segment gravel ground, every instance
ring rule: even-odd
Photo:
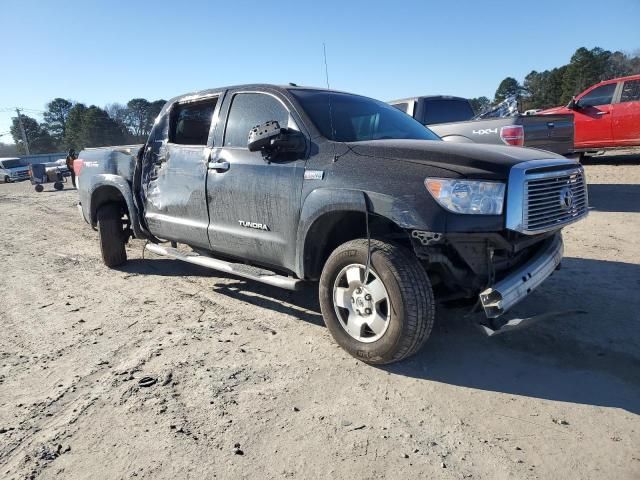
[[[101,265],[96,233],[77,216],[75,190],[35,192],[28,183],[0,185],[0,407],[0,477],[10,479],[37,478],[199,478],[336,478],[640,479],[640,160],[626,157],[621,160],[600,158],[587,164],[592,210],[587,220],[566,229],[564,267],[512,313],[525,316],[550,310],[586,310],[499,337],[486,338],[458,311],[439,310],[435,330],[422,352],[403,363],[378,369],[356,361],[335,345],[322,322],[314,285],[299,293],[283,291],[159,257],[142,259],[142,241],[128,245],[129,264],[113,271]]]

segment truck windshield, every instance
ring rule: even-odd
[[[18,159],[13,159],[9,160],[4,160],[0,161],[0,168],[8,168],[6,169],[21,167],[23,166],[20,160]]]
[[[290,89],[290,93],[296,98],[313,123],[323,136],[331,140],[342,142],[350,142],[385,139],[402,139],[439,140],[438,136],[406,114],[391,106],[382,102],[365,97],[344,93],[299,89]]]
[[[426,125],[454,122],[465,121],[471,120],[474,116],[473,110],[468,101],[464,99],[442,98],[438,99],[425,99],[422,119],[422,123]]]

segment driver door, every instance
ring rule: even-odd
[[[579,108],[574,108],[575,138],[574,142],[576,148],[597,147],[605,147],[613,144],[612,117],[612,102],[617,83],[612,83],[599,86],[589,91],[578,100],[578,104]]]
[[[213,251],[273,267],[289,270],[294,270],[295,249],[305,162],[304,158],[292,159],[272,158],[270,162],[265,160],[261,152],[250,152],[247,147],[249,131],[257,125],[272,120],[278,121],[281,126],[298,130],[291,108],[285,100],[266,92],[237,92],[226,95],[222,111],[228,112],[222,140],[215,143],[221,146],[212,150],[207,181],[209,216],[209,226],[208,230],[210,246]]]

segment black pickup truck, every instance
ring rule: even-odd
[[[469,100],[460,97],[435,95],[408,98],[389,102],[393,106],[415,118],[446,141],[462,143],[481,143],[530,147],[546,150],[566,156],[579,157],[574,151],[574,129],[573,114],[537,115],[522,115],[518,113],[516,98],[512,97],[488,112],[476,116]]]
[[[578,163],[542,150],[444,142],[418,122],[383,102],[348,93],[292,86],[248,85],[197,92],[170,100],[159,115],[146,144],[83,150],[74,164],[78,177],[81,214],[97,230],[104,263],[111,268],[126,262],[125,244],[130,237],[146,239],[149,251],[279,287],[297,290],[304,282],[319,281],[319,300],[325,323],[338,343],[353,355],[369,363],[388,363],[402,359],[419,350],[433,329],[436,301],[470,299],[487,319],[495,319],[537,287],[561,262],[563,248],[561,228],[587,215],[587,195],[583,169]]]

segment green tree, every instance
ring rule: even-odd
[[[631,57],[619,51],[611,53],[606,62],[604,75],[607,79],[631,75],[640,72],[633,70],[633,61]]]
[[[56,98],[47,104],[47,109],[43,116],[44,120],[44,126],[57,144],[62,147],[64,143],[66,125],[68,116],[73,104],[71,101],[61,98]]]
[[[597,47],[590,50],[583,47],[577,49],[567,67],[563,77],[561,103],[566,103],[575,95],[592,85],[606,79],[611,52],[602,49]]]
[[[125,123],[128,129],[133,136],[135,141],[144,141],[149,134],[153,125],[155,119],[166,102],[165,100],[158,100],[151,102],[143,98],[134,98],[127,103],[128,114],[127,112]]]
[[[518,95],[522,92],[522,88],[519,83],[515,78],[511,77],[507,77],[502,80],[497,89],[495,93],[494,100],[495,103],[499,103],[508,97],[514,95]]]
[[[522,89],[522,109],[547,108],[565,104],[575,95],[592,85],[603,80],[640,73],[640,50],[630,54],[617,51],[613,53],[598,47],[589,50],[583,47],[576,50],[568,64],[542,72],[532,71],[525,77]],[[517,81],[509,76],[500,85],[496,94],[496,101],[509,94],[517,92]]]
[[[83,119],[83,147],[95,147],[116,145],[125,143],[125,133],[123,128],[118,123],[111,119],[106,111],[96,106],[90,106],[85,113]]]
[[[21,115],[22,122],[29,147],[30,153],[34,154],[41,153],[51,153],[56,151],[55,142],[46,129],[33,118],[25,115]],[[10,131],[16,145],[17,151],[21,154],[26,154],[26,149],[23,140],[18,118],[14,117],[12,120],[12,124]]]
[[[125,143],[130,144],[135,143],[139,140],[130,132],[127,125],[129,116],[129,110],[127,106],[119,103],[113,103],[105,105],[105,110],[108,114],[110,118],[114,120],[120,127],[123,131],[125,136]]]
[[[485,96],[479,96],[481,97],[470,98],[469,101],[476,115],[482,113],[490,107],[491,103],[490,99]]]
[[[147,131],[147,126],[148,126],[151,104],[148,100],[141,98],[136,98],[129,101],[127,105],[129,111],[127,119],[127,125],[132,134],[136,137],[143,137]]]
[[[82,104],[76,104],[69,113],[67,124],[65,142],[68,147],[78,150],[88,147],[96,147],[117,145],[125,143],[126,137],[126,130],[123,125],[112,119],[106,111],[96,106],[87,107]]]
[[[68,114],[65,131],[64,142],[65,149],[73,148],[79,151],[83,145],[82,131],[83,127],[84,115],[87,109],[86,105],[77,102],[70,110]]]

